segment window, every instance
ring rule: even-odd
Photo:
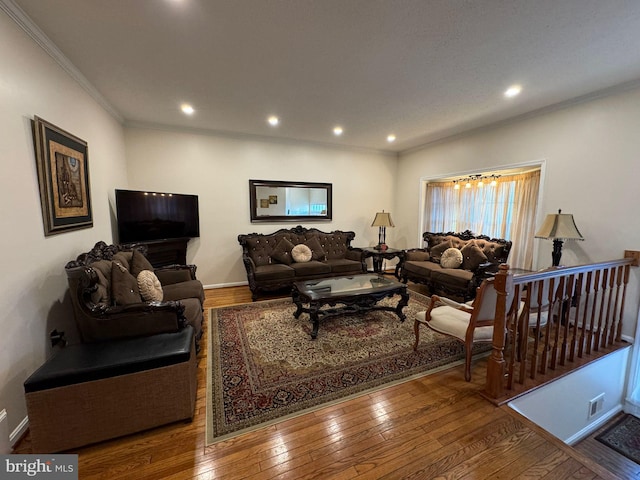
[[[540,179],[540,169],[529,172],[500,176],[495,187],[485,182],[481,187],[477,181],[471,181],[470,189],[460,184],[458,189],[454,181],[428,183],[426,189],[425,214],[424,223],[426,231],[435,232],[461,232],[467,230],[494,238],[504,238],[512,241],[513,245],[509,258],[509,264],[513,267],[531,269],[533,262],[533,244],[537,203]]]

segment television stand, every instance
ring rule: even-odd
[[[131,243],[124,245],[129,248],[138,245],[145,245],[147,249],[146,257],[154,268],[176,264],[181,265],[186,265],[186,256],[187,244],[190,238],[179,238],[177,239],[170,239],[151,241],[147,241]]]

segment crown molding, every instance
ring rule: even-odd
[[[112,116],[123,125],[124,118],[72,63],[52,41],[30,18],[22,9],[11,0],[0,0],[0,10],[4,11],[17,25],[33,39],[35,43],[39,46],[97,102],[101,106]]]

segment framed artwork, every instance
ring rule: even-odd
[[[277,204],[277,195],[270,195],[269,198],[269,204]]]
[[[260,199],[260,208],[269,208],[270,203],[269,199]]]
[[[85,228],[93,227],[88,166],[88,150],[86,142],[50,123],[36,116],[33,122],[37,170],[45,236]]]

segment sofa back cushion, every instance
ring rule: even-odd
[[[240,235],[239,240],[245,252],[252,260],[256,266],[261,266],[276,263],[284,263],[273,257],[273,253],[283,239],[294,246],[300,244],[305,244],[311,248],[313,255],[313,260],[323,261],[333,259],[341,259],[345,257],[351,241],[355,235],[351,232],[336,231],[327,233],[314,229],[305,229],[300,227],[288,230],[281,230],[272,234],[262,234]]]
[[[508,255],[508,253],[505,254],[505,246],[498,243],[489,241],[482,239],[478,239],[474,241],[476,244],[482,251],[487,258],[487,261],[494,263],[499,263],[505,261]]]
[[[318,239],[327,259],[335,259],[344,258],[348,249],[348,244],[349,242],[347,236],[341,232],[336,232],[329,234],[318,234]]]
[[[271,263],[271,254],[279,242],[274,236],[260,236],[248,238],[246,244],[248,254],[256,266],[262,266]]]
[[[91,301],[96,304],[110,304],[111,298],[111,274],[112,264],[111,260],[99,260],[91,264],[91,266],[98,276],[97,288],[91,295]]]
[[[423,237],[427,244],[427,248],[431,255],[433,261],[438,261],[432,253],[434,249],[441,254],[446,248],[441,244],[445,243],[462,251],[469,242],[475,243],[486,257],[488,262],[495,264],[506,262],[511,246],[511,242],[506,240],[498,239],[490,239],[488,236],[480,235],[475,236],[467,231],[460,234],[424,232]],[[466,269],[465,264],[462,268]]]

